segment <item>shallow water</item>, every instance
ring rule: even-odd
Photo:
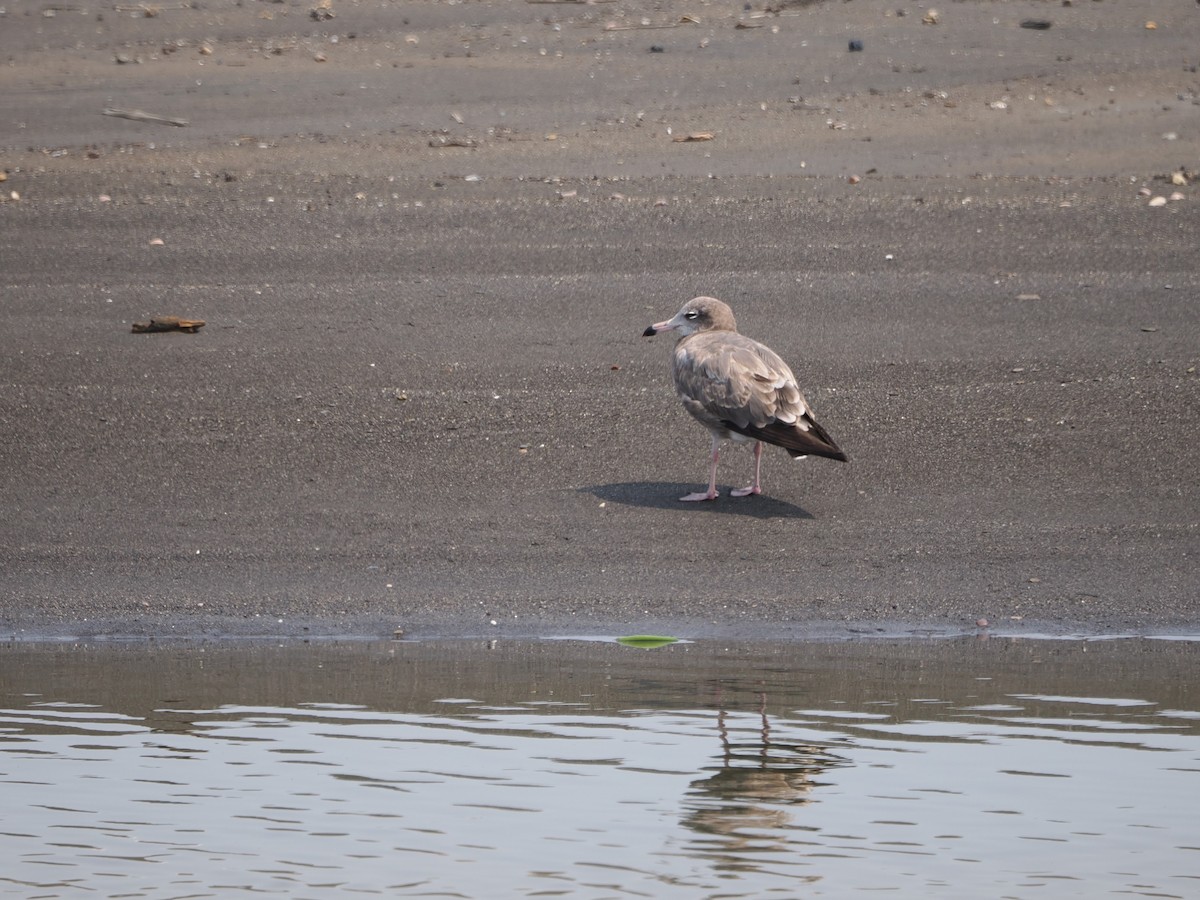
[[[246,894],[316,897],[345,893],[416,897],[838,897],[868,891],[903,896],[1067,897],[1200,895],[1200,703],[1197,642],[1133,640],[1100,642],[994,639],[727,646],[712,641],[642,650],[596,641],[199,645],[4,645],[0,655],[0,894],[25,897],[225,897]]]

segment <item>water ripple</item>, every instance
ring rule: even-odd
[[[834,656],[821,668],[800,654],[791,666],[744,651],[731,669],[722,656],[696,664],[696,644],[657,658],[653,677],[614,677],[613,662],[632,658],[615,645],[574,657],[565,643],[531,678],[527,646],[509,657],[490,657],[473,678],[467,658],[429,678],[429,694],[398,699],[397,680],[382,691],[364,690],[380,661],[360,648],[332,651],[345,682],[300,679],[291,695],[274,687],[311,666],[303,657],[273,658],[277,671],[246,650],[226,658],[234,671],[255,671],[262,685],[219,681],[195,691],[195,668],[143,677],[144,697],[115,690],[94,703],[99,668],[82,666],[73,682],[55,670],[60,699],[42,696],[33,659],[20,669],[27,697],[6,688],[0,716],[0,777],[6,802],[0,845],[0,888],[20,896],[71,897],[101,884],[108,894],[156,898],[373,893],[391,896],[834,896],[874,890],[959,897],[965,883],[979,896],[1094,897],[1109,893],[1187,896],[1200,878],[1200,849],[1191,838],[1200,765],[1200,714],[1187,705],[1195,675],[1146,676],[1135,700],[1086,695],[1077,679],[994,672],[982,683],[975,661],[902,658],[873,680]],[[548,672],[569,672],[546,698]],[[423,666],[445,661],[417,654]],[[532,685],[524,697],[509,684]]]

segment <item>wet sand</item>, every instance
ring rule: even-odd
[[[313,2],[154,4],[154,13],[85,2],[71,5],[8,3],[0,20],[3,301],[0,305],[0,627],[18,637],[122,635],[518,635],[646,632],[753,637],[968,631],[1126,633],[1194,632],[1200,623],[1198,194],[1171,174],[1198,170],[1200,19],[1194,2],[951,3],[928,25],[923,7],[868,3],[717,4],[332,2],[333,19],[313,18]],[[724,454],[716,503],[679,504],[706,479],[707,437],[677,405],[668,380],[669,341],[639,334],[700,292],[729,301],[742,328],[789,359],[823,423],[852,462],[765,456],[763,497],[731,499],[752,466],[747,448]],[[131,324],[159,314],[205,319],[199,334],[130,334]],[[101,114],[106,107],[186,120],[184,127]]]

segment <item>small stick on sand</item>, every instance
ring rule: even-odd
[[[146,121],[180,127],[188,126],[189,122],[185,119],[161,116],[136,109],[123,109],[107,107],[103,109],[103,115],[128,119],[136,121]]]
[[[682,21],[674,23],[656,24],[633,24],[629,25],[611,24],[606,25],[604,31],[624,31],[639,30],[670,29],[677,28],[684,24],[695,21],[688,17],[684,17],[689,21]]]

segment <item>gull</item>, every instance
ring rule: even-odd
[[[672,372],[676,391],[686,411],[708,429],[712,437],[710,475],[707,491],[691,493],[679,499],[687,502],[717,499],[716,474],[721,440],[754,441],[754,477],[751,486],[731,491],[733,496],[760,495],[762,442],[782,446],[796,460],[814,454],[845,462],[848,458],[816,420],[788,365],[771,348],[738,333],[731,307],[716,298],[701,296],[688,301],[673,318],[645,328],[644,337],[672,330],[679,334],[672,356]]]

